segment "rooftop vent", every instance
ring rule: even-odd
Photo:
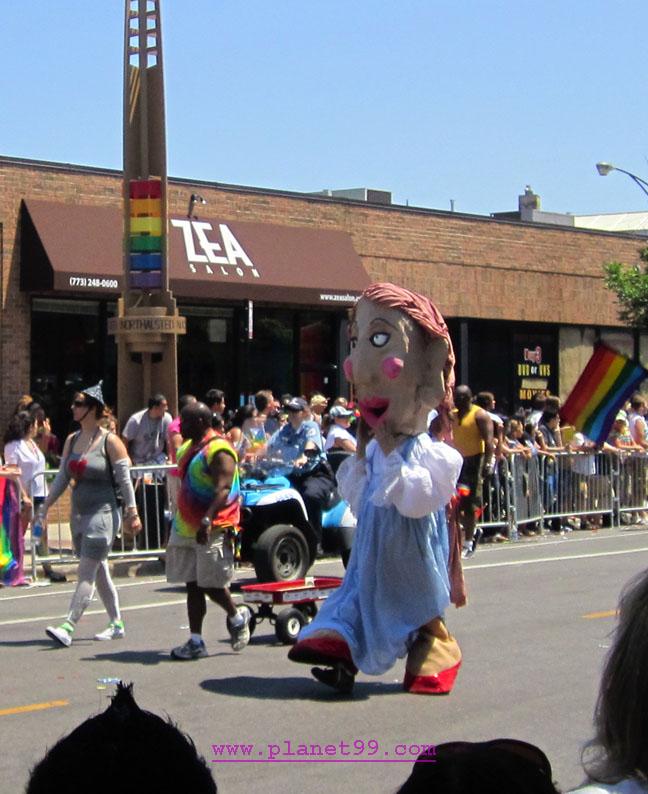
[[[541,200],[539,195],[535,194],[530,185],[526,185],[524,194],[518,196],[518,205],[520,213],[524,213],[525,210],[541,210]]]
[[[372,204],[389,205],[392,203],[392,196],[391,191],[362,188],[356,188],[354,189],[331,190],[329,189],[323,190],[314,195],[322,195],[335,198],[346,199],[361,201]]]

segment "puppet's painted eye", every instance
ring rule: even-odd
[[[387,344],[390,339],[390,334],[385,332],[378,332],[371,335],[369,340],[371,344],[375,347],[379,348],[383,347]]]
[[[357,344],[357,337],[353,336],[354,337],[349,337],[349,345],[351,350],[355,349],[355,348]]]

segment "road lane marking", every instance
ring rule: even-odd
[[[121,606],[121,612],[141,610],[175,605],[186,604],[186,598],[167,601],[163,601],[145,604],[126,606]],[[43,621],[54,621],[63,620],[65,617],[60,614],[16,619],[0,621],[0,626],[16,625]],[[105,614],[105,609],[99,609],[95,610],[86,610],[83,615],[90,615]]]
[[[614,610],[601,611],[597,612],[588,613],[582,616],[585,619],[594,619],[603,618],[614,617],[618,615],[618,610],[614,609]]]
[[[464,570],[468,571],[493,568],[518,566],[560,561],[586,559],[632,554],[648,551],[648,547],[642,547],[624,550],[619,550],[604,552],[594,552],[587,554],[569,555],[565,555],[550,557],[537,558],[526,560],[505,561],[473,565],[464,565]]]
[[[55,700],[47,702],[38,703],[15,707],[12,708],[0,709],[0,716],[5,716],[25,713],[30,712],[39,711],[52,708],[61,707],[69,705],[69,700]]]

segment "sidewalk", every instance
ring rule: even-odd
[[[50,554],[47,559],[56,571],[65,574],[67,581],[72,582],[77,580],[78,559],[74,557],[70,527],[69,523],[61,523],[50,524],[48,541]],[[129,578],[155,576],[164,575],[164,563],[159,557],[159,552],[143,552],[139,555],[136,551],[119,558],[111,558],[108,562],[112,578]],[[29,535],[26,536],[26,543],[25,562],[24,566],[26,575],[31,575],[32,571],[31,552]],[[37,565],[36,575],[38,581],[47,579],[38,560]]]

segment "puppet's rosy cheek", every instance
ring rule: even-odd
[[[343,363],[343,369],[346,379],[351,382],[353,381],[353,372],[352,363],[350,357],[347,357]]]
[[[395,357],[387,357],[382,362],[382,371],[388,378],[393,380],[399,376],[404,366],[404,362],[402,359]]]

